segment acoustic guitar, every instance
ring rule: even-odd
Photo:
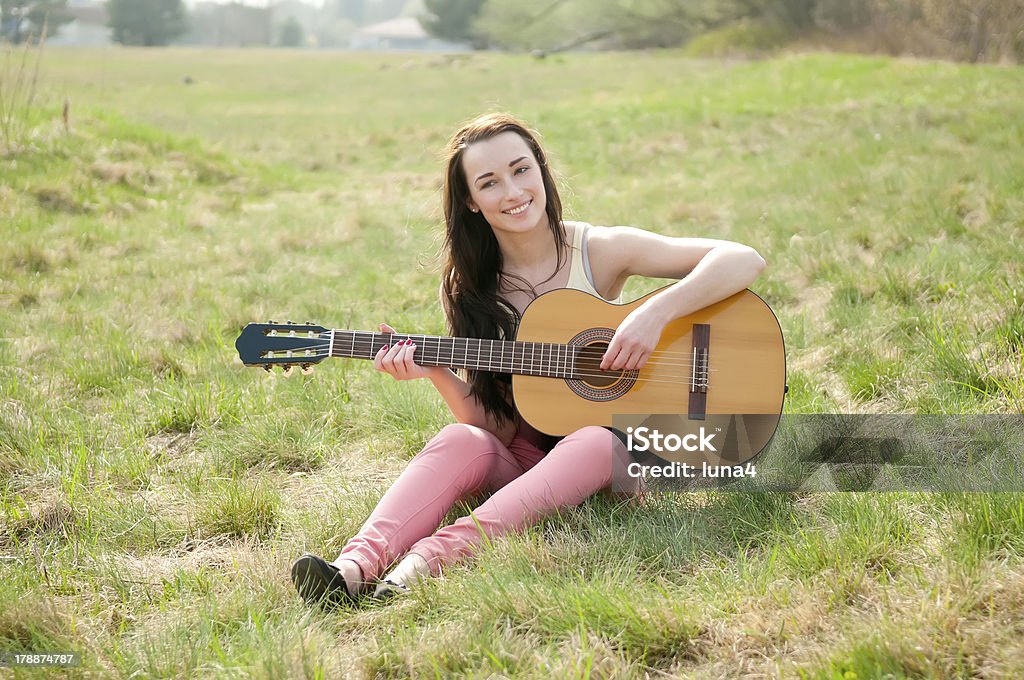
[[[786,387],[785,351],[781,328],[771,308],[748,289],[668,324],[648,361],[638,370],[600,370],[601,359],[620,321],[659,290],[628,304],[613,304],[576,289],[557,289],[537,297],[525,310],[514,340],[500,340],[330,329],[309,323],[248,323],[235,343],[244,365],[308,369],[329,356],[372,360],[380,348],[410,338],[417,346],[415,361],[421,365],[511,373],[513,397],[521,416],[540,432],[560,437],[588,425],[612,426],[627,434],[632,451],[650,451],[665,460],[694,465],[727,466],[747,463],[767,445],[779,424]]]

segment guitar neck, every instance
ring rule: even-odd
[[[335,329],[326,334],[329,341],[329,356],[372,360],[379,350],[386,345],[393,346],[397,343],[409,339],[416,344],[415,362],[424,366],[439,366],[484,371],[539,376],[569,378],[578,377],[577,361],[580,350],[594,352],[581,347],[550,343],[508,341],[457,337],[381,333]]]

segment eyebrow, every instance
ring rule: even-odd
[[[523,156],[514,160],[509,163],[509,167],[513,167],[520,162],[527,159],[527,156]],[[474,183],[479,181],[479,180],[489,176],[493,176],[494,172],[488,172],[482,174],[475,179]]]

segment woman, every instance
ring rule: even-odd
[[[671,238],[629,227],[596,228],[581,222],[563,222],[560,199],[543,150],[524,124],[505,114],[487,114],[467,124],[455,134],[448,145],[444,203],[446,225],[445,262],[440,293],[452,336],[486,338],[513,337],[520,314],[534,297],[553,289],[571,286],[614,302],[631,275],[682,279],[631,312],[618,327],[600,364],[604,370],[638,369],[648,360],[666,324],[749,287],[766,263],[752,248],[726,241],[695,238]],[[375,597],[406,591],[412,582],[437,573],[474,550],[483,539],[526,527],[559,507],[574,505],[611,484],[613,475],[631,460],[624,446],[611,430],[596,426],[583,428],[555,442],[529,427],[511,404],[508,376],[469,371],[465,380],[446,367],[422,367],[415,362],[416,345],[406,341],[379,350],[374,367],[400,380],[429,378],[456,418],[416,455],[333,563],[307,553],[293,563],[292,578],[305,600],[343,602],[364,592],[398,559],[404,557],[376,586]],[[437,527],[456,501],[475,491],[495,492],[467,517],[437,531]]]

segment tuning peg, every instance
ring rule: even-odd
[[[305,320],[304,325],[309,325],[309,326],[313,325],[313,322],[311,321],[306,321]]]
[[[285,377],[289,377],[291,375],[293,366],[290,364],[287,364],[283,365],[283,374]]]
[[[301,371],[303,375],[309,375],[313,373],[314,367],[312,364],[306,363],[301,366]]]
[[[288,324],[286,325],[295,325],[293,321],[289,319],[286,323]]]
[[[276,322],[274,320],[270,319],[269,321],[268,319],[268,324],[275,324]]]
[[[272,365],[268,364],[267,364],[263,366],[264,370],[268,373],[272,373],[273,372]]]

